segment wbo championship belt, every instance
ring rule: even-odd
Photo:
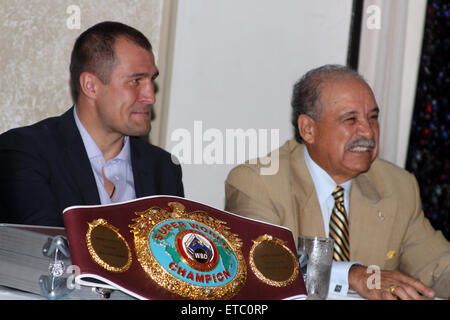
[[[70,207],[64,210],[64,220],[73,264],[79,268],[75,280],[79,284],[118,290],[140,299],[291,299],[306,296],[306,290],[299,268],[293,236],[290,229],[246,218],[183,198],[171,196],[152,196],[122,203],[107,205]]]

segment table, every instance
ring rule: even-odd
[[[0,300],[45,300],[47,299],[39,295],[18,290],[2,286],[0,286]],[[367,300],[360,296],[356,293],[350,293],[346,296],[344,296],[329,294],[326,300]],[[436,297],[432,300],[442,300],[444,299]],[[429,300],[431,299],[426,299]]]
[[[45,298],[39,295],[18,290],[2,286],[0,286],[0,300],[45,300]]]
[[[4,286],[0,286],[0,300],[46,300],[45,298],[39,295],[18,290],[10,288]],[[356,294],[350,294],[346,297],[335,295],[329,295],[327,300],[365,300]]]

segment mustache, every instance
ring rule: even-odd
[[[151,112],[152,110],[152,105],[150,104],[146,105],[138,105],[134,107],[133,107],[132,111],[135,112],[143,112],[141,111],[147,112]]]
[[[347,149],[351,149],[356,147],[375,148],[376,146],[374,139],[370,139],[360,138],[350,143],[347,147]]]

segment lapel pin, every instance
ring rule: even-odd
[[[378,219],[381,221],[383,221],[385,218],[381,211],[378,211]]]
[[[397,255],[396,251],[392,250],[391,250],[387,252],[386,256],[386,260],[389,260],[393,258]]]

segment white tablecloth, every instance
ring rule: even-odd
[[[45,300],[45,298],[39,295],[34,294],[13,289],[8,287],[0,286],[0,300]],[[328,295],[327,300],[366,300],[355,293],[350,293],[346,296],[334,295]],[[438,298],[433,299],[436,300],[443,300]]]
[[[45,300],[45,298],[39,295],[34,294],[2,286],[0,286],[0,300]],[[327,300],[365,300],[356,294],[350,294],[346,297],[335,295],[329,295]]]

